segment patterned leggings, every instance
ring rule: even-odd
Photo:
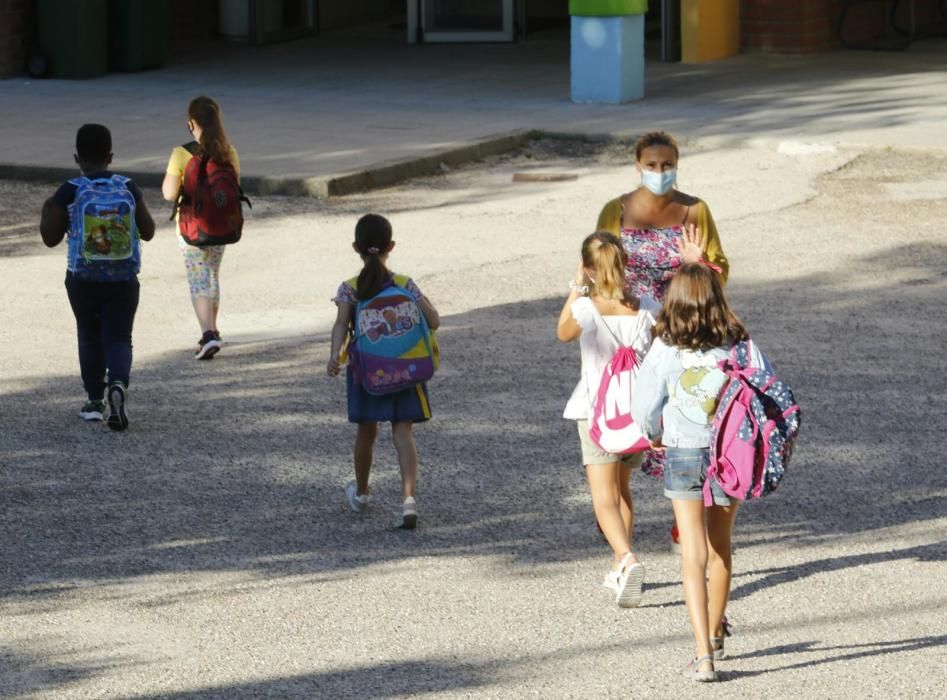
[[[209,298],[215,305],[219,304],[220,295],[219,270],[225,246],[216,246],[198,247],[190,245],[179,236],[179,246],[184,257],[187,277],[192,299],[203,297]]]

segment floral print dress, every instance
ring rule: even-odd
[[[683,226],[677,225],[672,227],[658,228],[621,228],[621,240],[628,259],[625,276],[626,288],[639,297],[648,296],[662,303],[673,275],[683,262],[679,246],[683,233]],[[644,473],[656,478],[663,478],[664,464],[664,453],[648,450],[640,468]]]
[[[679,246],[683,233],[683,227],[679,225],[665,228],[621,228],[621,241],[628,258],[625,277],[626,287],[637,296],[649,296],[659,302],[663,301],[672,277],[683,262]]]

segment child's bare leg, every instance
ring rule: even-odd
[[[731,540],[732,527],[735,520],[738,505],[735,501],[729,506],[714,506],[708,510],[707,517],[708,566],[709,570],[708,599],[709,628],[712,637],[723,637],[722,621],[725,614],[729,596],[732,573]]]
[[[620,461],[620,469],[618,470],[619,506],[621,515],[627,535],[627,539],[629,543],[629,550],[632,549],[633,541],[634,508],[630,488],[630,483],[632,467]]]
[[[685,600],[694,636],[696,649],[696,657],[713,654],[709,639],[708,601],[706,573],[708,555],[707,550],[707,538],[704,520],[704,506],[701,500],[672,499],[673,508],[679,531],[682,550],[682,575]]]
[[[369,491],[368,482],[373,456],[373,448],[377,434],[377,422],[365,422],[357,424],[357,432],[354,449],[354,460],[357,488],[356,495],[366,495]]]
[[[620,470],[618,461],[610,463],[586,465],[587,474],[595,515],[606,539],[613,550],[614,561],[619,562],[624,555],[631,551],[631,547],[626,524],[622,516],[620,505],[621,498],[619,484],[619,476]]]
[[[216,319],[215,306],[211,298],[204,296],[197,296],[192,299],[192,304],[202,332],[206,332],[215,328]]]
[[[417,451],[412,429],[414,425],[410,422],[398,422],[392,424],[392,438],[398,457],[401,474],[403,494],[402,499],[414,497],[417,477]]]

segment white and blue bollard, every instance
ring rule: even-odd
[[[614,16],[591,16],[574,14],[571,18],[571,98],[573,102],[618,104],[640,99],[644,96],[644,13]],[[570,6],[580,4],[574,1]]]

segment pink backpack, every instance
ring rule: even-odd
[[[715,479],[727,495],[742,500],[764,497],[775,489],[786,472],[800,424],[800,409],[789,386],[768,369],[748,367],[751,348],[748,340],[737,343],[732,350],[729,359],[720,362],[719,367],[730,378],[720,396],[711,431],[710,463],[704,489],[704,502],[707,507],[713,504],[710,487],[711,479]]]
[[[618,345],[617,350],[603,371],[590,422],[589,434],[594,443],[604,451],[611,454],[625,454],[649,450],[650,443],[638,424],[633,421],[631,414],[631,399],[638,367],[638,359],[634,350],[623,345],[615,333],[601,320]]]

